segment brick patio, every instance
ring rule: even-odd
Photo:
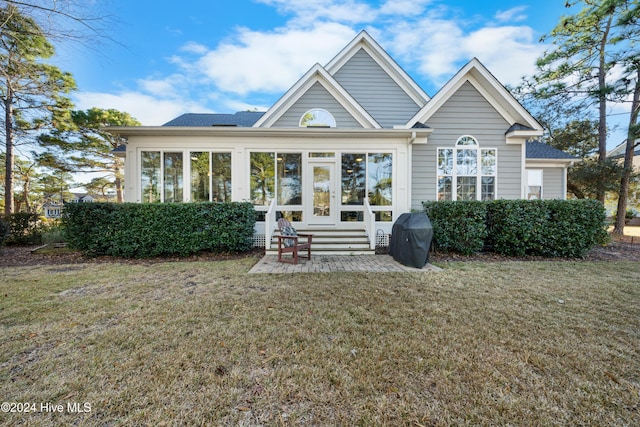
[[[396,261],[389,255],[312,255],[311,260],[303,259],[299,259],[299,265],[277,262],[277,255],[265,255],[249,272],[249,274],[272,273],[310,273],[333,272],[429,272],[441,271],[441,269],[428,263],[422,268],[415,268],[401,264]]]

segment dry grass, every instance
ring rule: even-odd
[[[636,262],[589,263],[569,262],[451,263],[440,273],[372,274],[246,275],[255,259],[208,263],[171,263],[151,265],[81,265],[0,269],[0,394],[5,402],[91,403],[91,412],[80,414],[0,414],[0,422],[9,425],[403,425],[409,426],[492,425],[636,425],[640,422],[640,264]]]

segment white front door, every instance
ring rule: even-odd
[[[311,195],[311,200],[309,200],[307,218],[306,222],[310,225],[335,225],[337,216],[336,181],[335,173],[336,167],[335,162],[309,162],[309,167],[311,174],[311,191],[306,193]]]

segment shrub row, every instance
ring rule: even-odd
[[[186,256],[200,251],[223,252],[232,252],[245,251],[251,248],[255,222],[255,210],[250,203],[233,202],[231,203],[191,203],[143,204],[131,203],[119,204],[101,203],[71,204],[65,205],[62,222],[67,243],[88,255],[95,256],[104,255],[133,258],[144,258],[171,255]]]
[[[451,251],[469,254],[488,249],[503,255],[512,256],[583,257],[592,248],[606,242],[608,236],[605,227],[605,210],[599,202],[594,200],[499,200],[488,202],[465,201],[455,202],[424,202],[423,206],[432,223],[434,231],[434,245],[437,250]]]
[[[38,244],[42,242],[42,236],[44,228],[41,218],[38,213],[25,213],[21,212],[11,214],[3,217],[0,221],[0,245],[6,240],[6,244],[27,245]]]
[[[1,247],[4,243],[9,234],[9,226],[1,217],[0,220],[0,245]]]

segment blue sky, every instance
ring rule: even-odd
[[[160,125],[184,112],[216,112],[227,113],[249,109],[265,110],[316,63],[325,64],[362,29],[366,29],[431,97],[468,60],[476,56],[504,84],[516,85],[522,76],[533,74],[535,61],[547,47],[538,41],[556,25],[561,15],[575,12],[564,8],[564,0],[532,0],[489,2],[470,0],[441,1],[437,0],[233,0],[187,0],[182,2],[155,0],[96,0],[101,12],[112,15],[110,35],[114,40],[86,47],[76,45],[60,48],[56,61],[58,66],[74,75],[79,87],[73,98],[77,108],[115,108],[130,113],[145,125]]]

